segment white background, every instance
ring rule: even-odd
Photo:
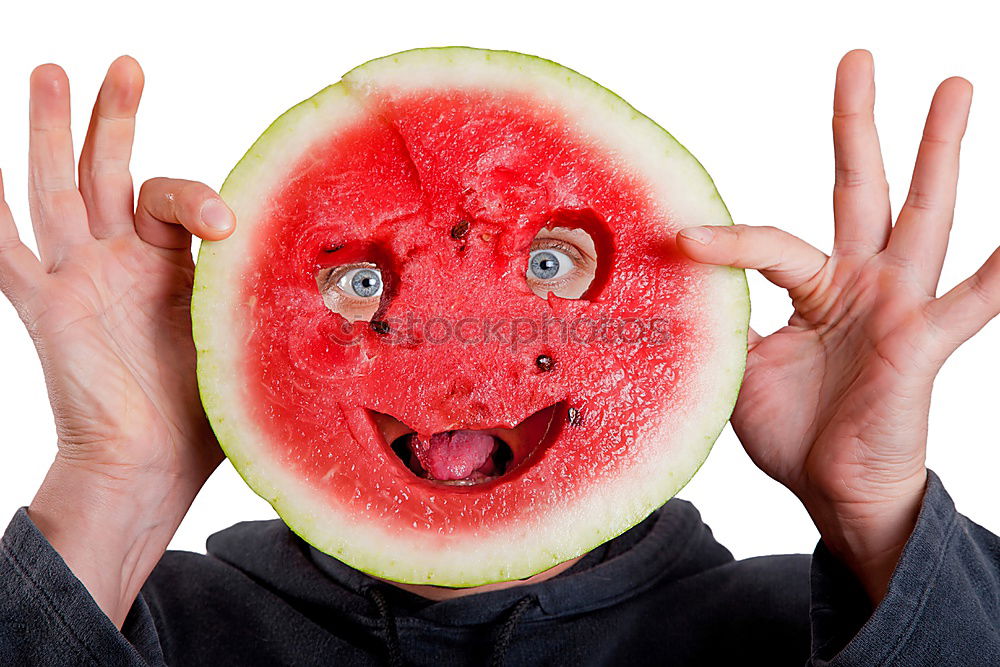
[[[132,170],[138,182],[160,174],[202,180],[216,187],[249,145],[278,114],[368,59],[411,47],[456,44],[516,50],[548,57],[586,74],[615,91],[666,127],[707,166],[738,223],[779,225],[828,250],[832,236],[830,194],[833,173],[829,123],[834,67],[844,51],[862,46],[875,52],[879,99],[877,111],[895,207],[903,200],[927,104],[937,82],[950,75],[963,74],[976,85],[973,114],[966,140],[956,227],[941,285],[950,287],[980,264],[1000,240],[996,202],[1000,134],[1000,48],[988,3],[823,3],[740,3],[520,2],[407,2],[301,3],[286,0],[269,3],[158,2],[8,3],[0,21],[0,154],[9,200],[25,238],[30,237],[26,198],[27,79],[32,67],[52,60],[67,68],[73,87],[74,129],[83,137],[91,105],[108,63],[120,53],[132,54],[144,66],[147,82]],[[929,460],[964,513],[1000,533],[1000,438],[997,434],[1000,323],[994,322],[952,358],[937,382],[931,419]],[[681,495],[696,502],[718,537],[739,556],[813,549],[817,534],[794,497],[754,468],[728,429],[702,470]],[[55,451],[54,432],[41,373],[31,344],[10,306],[0,303],[0,526],[17,507],[29,503]],[[206,535],[240,520],[274,516],[225,463],[201,494],[174,541],[173,547],[202,551]],[[774,330],[789,315],[786,296],[753,275],[753,325],[760,331]]]

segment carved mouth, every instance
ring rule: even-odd
[[[426,435],[420,434],[392,415],[369,410],[372,419],[385,444],[389,447],[403,465],[415,475],[434,483],[451,486],[472,486],[490,483],[509,476],[537,454],[557,436],[565,421],[565,413],[560,402],[534,413],[513,428],[457,429]]]

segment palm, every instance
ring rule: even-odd
[[[87,459],[106,456],[109,442],[129,443],[124,461],[121,451],[115,452],[115,464],[173,470],[182,469],[194,453],[211,457],[212,437],[200,406],[195,379],[195,355],[190,333],[189,303],[194,265],[189,252],[156,248],[136,238],[105,243],[98,241],[76,248],[72,259],[44,282],[28,325],[36,341],[41,342],[47,380],[56,412],[58,435],[65,454]]]
[[[929,403],[930,385],[919,396],[899,394],[898,388],[933,375],[932,363],[918,361],[933,359],[933,349],[917,350],[929,332],[925,308],[931,300],[917,289],[908,289],[907,269],[875,257],[859,266],[838,266],[834,259],[826,263],[814,282],[829,287],[811,294],[807,303],[798,303],[789,325],[751,345],[744,385],[732,419],[735,430],[758,466],[791,488],[798,489],[817,483],[827,489],[864,484],[873,495],[885,480],[871,475],[888,456],[897,464],[892,469],[899,479],[917,475],[923,466],[922,445],[926,437],[926,412],[919,409]],[[884,292],[877,286],[889,284],[897,287]]]

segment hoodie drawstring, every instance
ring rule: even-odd
[[[506,619],[498,628],[494,642],[494,648],[490,663],[491,667],[502,667],[508,647],[515,631],[521,619],[530,606],[537,602],[535,596],[530,595],[522,598],[513,606]]]
[[[387,663],[388,667],[403,667],[402,654],[395,620],[384,594],[375,586],[365,589],[377,610],[382,628],[383,640],[385,642]]]
[[[377,610],[386,649],[386,662],[389,667],[403,667],[403,659],[395,619],[385,596],[377,586],[371,586],[365,591]],[[491,667],[502,667],[509,645],[522,618],[527,611],[537,600],[533,594],[522,598],[513,606],[502,624],[497,627],[490,663]]]

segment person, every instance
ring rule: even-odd
[[[812,556],[774,556],[735,561],[686,502],[674,499],[635,528],[577,560],[525,580],[470,589],[403,586],[374,579],[310,548],[278,521],[241,523],[209,538],[207,555],[164,551],[197,492],[222,459],[198,398],[189,310],[193,270],[191,235],[215,241],[230,235],[237,221],[218,195],[202,183],[158,177],[143,184],[134,210],[129,162],[143,74],[128,56],[114,61],[99,92],[75,177],[67,77],[56,65],[43,65],[32,73],[30,99],[30,209],[39,256],[22,244],[6,203],[0,209],[0,285],[30,333],[42,362],[58,434],[58,452],[33,501],[15,514],[0,544],[0,657],[8,665],[134,664],[539,664],[1000,665],[1000,538],[957,513],[939,478],[924,466],[932,379],[951,352],[1000,312],[1000,249],[966,280],[938,298],[936,292],[952,221],[959,155],[973,91],[963,78],[946,79],[933,97],[906,202],[893,224],[873,113],[873,63],[868,51],[852,51],[839,64],[834,100],[835,238],[830,255],[775,227],[694,227],[679,232],[677,244],[692,260],[757,270],[790,294],[795,309],[788,325],[766,337],[750,332],[748,367],[731,423],[754,463],[797,495],[822,537]]]

